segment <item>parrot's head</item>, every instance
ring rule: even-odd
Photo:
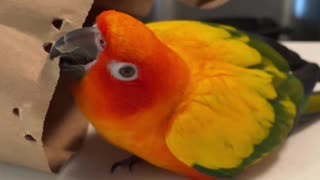
[[[114,121],[131,125],[130,121],[137,121],[152,122],[167,117],[180,104],[188,85],[190,73],[186,63],[175,53],[158,39],[153,32],[142,23],[130,16],[116,11],[106,11],[99,15],[94,26],[84,28],[68,33],[57,41],[51,51],[51,59],[60,56],[60,66],[62,71],[67,71],[75,75],[76,79],[74,87],[74,93],[76,100],[82,111],[93,123],[105,123],[105,121]]]

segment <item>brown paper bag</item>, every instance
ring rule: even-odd
[[[70,109],[63,111],[61,109],[72,103],[71,99],[64,98],[64,102],[57,101],[57,97],[69,97],[68,92],[62,93],[56,92],[55,96],[52,100],[47,117],[46,114],[59,77],[59,70],[56,62],[52,62],[48,60],[48,54],[46,51],[50,51],[50,42],[56,39],[64,33],[81,26],[92,4],[92,0],[45,0],[27,0],[21,1],[1,0],[0,13],[0,56],[1,60],[0,73],[0,114],[2,115],[0,121],[0,160],[6,162],[22,165],[46,171],[56,171],[64,160],[69,158],[72,152],[78,147],[75,143],[80,141],[86,130],[87,124],[75,109]],[[62,86],[57,90],[67,91],[67,86]],[[65,83],[64,79],[60,79],[59,84]],[[64,111],[67,116],[60,116]]]

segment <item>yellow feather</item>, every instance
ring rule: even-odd
[[[192,77],[188,93],[188,98],[182,104],[177,113],[173,116],[171,128],[168,131],[166,142],[171,152],[181,161],[190,166],[197,164],[211,169],[230,168],[236,167],[247,157],[253,153],[255,145],[260,143],[269,135],[269,131],[275,119],[274,111],[268,100],[276,99],[277,95],[272,83],[272,76],[266,72],[246,68],[263,62],[259,52],[247,45],[248,37],[232,39],[230,34],[226,29],[230,27],[217,28],[209,26],[198,22],[180,21],[172,21],[170,22],[153,23],[148,26],[158,37],[161,41],[175,51],[188,65],[191,70]],[[275,69],[269,69],[275,73],[280,73]]]
[[[190,166],[195,163],[200,164],[211,169],[228,168],[236,167],[247,157],[253,152],[254,145],[258,144],[268,136],[269,130],[275,120],[273,109],[266,99],[276,99],[276,93],[271,83],[272,79],[270,75],[260,71],[243,69],[243,68],[218,62],[214,67],[207,69],[193,78],[193,88],[190,93],[189,103],[185,103],[184,111],[176,115],[167,137],[167,145],[174,155],[180,160]]]

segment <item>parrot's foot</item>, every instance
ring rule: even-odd
[[[128,166],[130,173],[132,170],[134,165],[139,162],[142,161],[139,157],[135,156],[130,156],[130,157],[120,161],[116,162],[112,165],[111,170],[110,168],[111,173],[114,173],[117,168],[125,166]]]

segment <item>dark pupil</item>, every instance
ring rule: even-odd
[[[131,77],[135,75],[135,69],[133,67],[129,66],[125,66],[119,69],[119,71],[120,75],[127,78]]]

